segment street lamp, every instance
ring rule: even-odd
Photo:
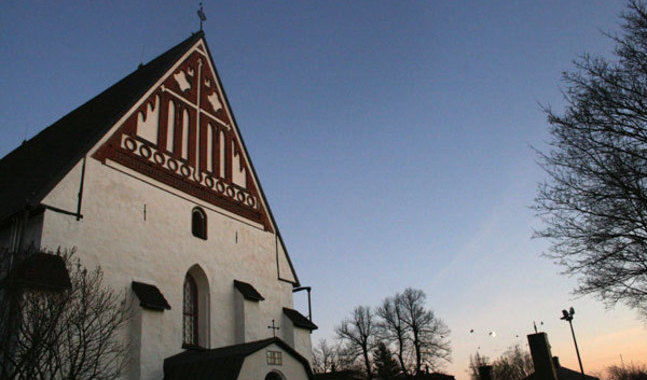
[[[572,323],[573,317],[573,316],[575,312],[573,307],[570,307],[569,311],[563,310],[562,311],[563,316],[559,319],[563,320],[568,321],[570,326],[571,331],[575,347],[581,372],[583,380],[585,379],[585,377],[581,360],[577,343]]]

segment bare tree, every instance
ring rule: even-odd
[[[489,359],[487,356],[481,355],[478,351],[474,356],[470,355],[469,371],[471,380],[480,380],[479,367],[489,365]]]
[[[421,373],[423,363],[434,369],[443,361],[450,361],[451,351],[451,347],[448,337],[450,333],[449,329],[443,321],[435,316],[433,312],[425,306],[426,294],[421,290],[408,288],[402,293],[397,296],[401,301],[402,309],[404,313],[403,320],[410,334],[414,352],[415,363],[414,374]]]
[[[18,307],[14,308],[17,324],[2,322],[2,327],[11,330],[3,332],[1,346],[3,350],[1,363],[2,379],[27,379],[69,379],[106,380],[119,378],[126,365],[127,344],[118,335],[130,315],[124,298],[103,284],[103,273],[99,267],[91,271],[85,269],[78,258],[73,258],[71,254],[63,254],[71,282],[71,288],[63,291],[55,291],[23,289],[13,286],[7,286],[3,295],[3,302],[16,302]]]
[[[578,276],[579,282],[576,294],[595,294],[611,305],[622,302],[643,312],[647,310],[647,11],[643,0],[629,1],[629,10],[623,14],[623,34],[611,37],[616,44],[614,61],[585,54],[575,62],[576,71],[565,73],[563,78],[568,87],[564,94],[567,106],[562,115],[546,108],[552,137],[550,151],[540,154],[540,162],[549,178],[539,186],[534,207],[548,226],[534,235],[551,240],[551,257],[566,268],[566,273]]]
[[[527,351],[523,351],[519,345],[512,346],[493,363],[494,379],[522,380],[528,377],[534,370],[532,359],[530,355]]]
[[[348,352],[355,359],[362,357],[368,380],[373,379],[372,366],[370,358],[371,351],[374,346],[375,336],[374,316],[370,307],[366,306],[357,306],[354,310],[351,318],[344,320],[336,330],[338,338],[347,344]]]
[[[404,320],[404,314],[401,297],[398,293],[396,296],[384,298],[382,305],[376,309],[376,314],[379,319],[377,326],[380,338],[388,342],[394,342],[397,358],[402,372],[405,373],[407,372],[404,355],[410,340],[407,331],[407,327]]]
[[[608,377],[605,377],[609,380],[647,380],[647,365],[643,364],[636,364],[632,363],[626,366],[624,364],[621,366],[613,365],[607,368]]]
[[[321,339],[313,350],[313,371],[316,373],[323,373],[334,372],[337,370],[345,369],[345,364],[343,360],[344,353],[340,343],[335,345],[329,344],[326,339]]]

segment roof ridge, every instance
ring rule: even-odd
[[[28,207],[33,206],[40,202],[58,182],[96,143],[155,83],[191,47],[199,40],[204,38],[204,32],[195,33],[129,74],[108,88],[65,115],[16,148],[0,160],[0,183],[7,184],[0,189],[0,221]]]

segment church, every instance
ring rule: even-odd
[[[297,380],[311,378],[311,332],[318,327],[292,305],[294,292],[311,288],[301,286],[229,105],[204,36],[201,30],[146,64],[22,144],[0,161],[0,248],[14,253],[29,247],[46,250],[74,249],[85,268],[102,267],[104,283],[134,299],[134,311],[126,329],[130,341],[129,364],[124,379],[186,379]]]

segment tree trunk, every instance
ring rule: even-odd
[[[368,348],[369,347],[365,346],[363,348],[363,354],[366,368],[367,372],[367,376],[368,380],[372,380],[373,376],[372,374],[371,365],[368,354]]]
[[[421,370],[421,354],[420,343],[418,339],[418,334],[416,331],[414,334],[414,344],[416,359],[416,364],[415,373],[416,375],[420,374]]]
[[[401,368],[403,374],[406,375],[407,373],[406,367],[404,361],[403,354],[404,356],[404,343],[401,337],[398,337],[398,344],[399,342],[398,349],[398,355],[397,353],[398,358]]]

